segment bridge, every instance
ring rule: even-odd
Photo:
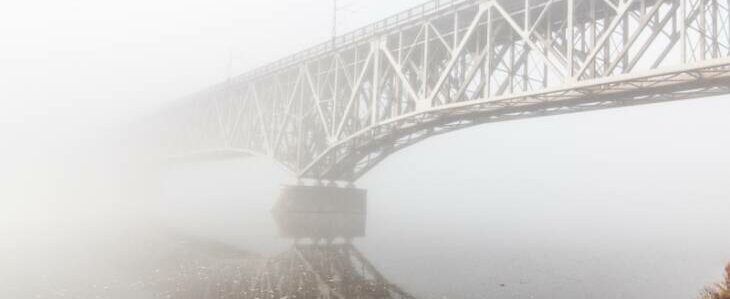
[[[730,0],[434,0],[220,83],[177,102],[156,117],[164,156],[184,159],[265,156],[281,163],[299,179],[300,185],[286,187],[273,211],[283,236],[297,239],[308,238],[314,241],[309,245],[295,245],[290,252],[268,262],[252,284],[256,297],[277,298],[281,296],[332,298],[413,298],[383,277],[348,241],[365,235],[366,192],[351,185],[391,154],[432,136],[486,123],[721,95],[730,92]],[[340,246],[331,242],[338,237],[347,241]]]
[[[730,0],[434,0],[251,71],[183,99],[165,110],[161,119],[165,128],[162,139],[168,155],[178,157],[222,157],[253,155],[272,157],[302,180],[341,182],[354,182],[394,152],[432,136],[480,124],[525,118],[712,96],[728,93],[730,83]]]

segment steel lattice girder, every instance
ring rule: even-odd
[[[166,153],[175,156],[248,154],[268,156],[282,163],[300,178],[353,182],[394,151],[431,136],[482,123],[708,96],[727,93],[730,85],[730,0],[463,0],[459,1],[433,1],[314,48],[240,76],[179,101],[163,113],[162,132]]]

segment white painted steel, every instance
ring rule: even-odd
[[[162,113],[163,127],[162,139],[169,156],[184,156],[199,153],[252,153],[269,156],[285,165],[301,179],[353,182],[393,152],[431,136],[474,125],[498,121],[726,94],[730,88],[730,0],[462,0],[458,1],[433,1],[237,77],[180,101]]]

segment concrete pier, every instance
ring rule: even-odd
[[[366,222],[366,190],[354,188],[344,188],[332,186],[310,186],[294,185],[296,186],[283,186],[281,194],[272,211],[282,237],[297,239],[326,240],[333,240],[338,238],[349,239],[365,236]]]

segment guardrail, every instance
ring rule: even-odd
[[[301,61],[332,51],[338,48],[384,32],[390,31],[400,26],[416,20],[419,20],[443,10],[453,9],[460,6],[478,2],[478,0],[432,0],[430,1],[388,17],[379,21],[347,33],[336,37],[332,40],[317,45],[257,68],[242,75],[237,79],[241,80],[245,80],[289,66]]]

